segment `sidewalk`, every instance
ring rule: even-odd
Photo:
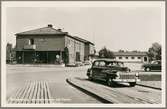
[[[141,81],[137,83],[137,85],[144,86],[144,87],[148,87],[156,89],[161,89],[159,90],[163,89],[161,87],[161,81]]]

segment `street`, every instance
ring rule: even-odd
[[[86,71],[89,66],[77,67],[68,67],[52,66],[48,65],[44,66],[35,66],[29,65],[31,66],[21,65],[7,65],[7,100],[11,102],[8,103],[35,103],[30,101],[24,102],[14,102],[19,100],[20,99],[30,99],[30,95],[32,95],[32,99],[34,94],[32,93],[36,93],[38,97],[33,99],[39,99],[39,100],[44,98],[51,99],[52,100],[48,103],[102,103],[101,101],[79,90],[68,83],[67,84],[66,79],[72,79],[78,86],[78,84],[82,87],[86,88],[86,89],[91,91],[94,90],[94,93],[101,95],[99,96],[107,96],[107,98],[105,97],[105,98],[111,100],[113,104],[114,103],[157,103],[161,103],[161,90],[157,90],[149,88],[145,88],[140,86],[133,87],[121,86],[114,88],[109,87],[103,84],[104,83],[95,82],[91,82],[87,80]],[[20,93],[24,93],[21,95],[17,95],[19,89],[20,89]],[[40,89],[39,91],[40,87],[42,87],[41,90]],[[44,103],[42,102],[40,101],[40,103]],[[49,97],[44,97],[47,96]]]
[[[45,67],[34,67],[14,66],[11,65],[7,66],[7,99],[9,99],[20,87],[24,87],[24,85],[26,82],[27,81],[32,81],[30,82],[37,81],[47,81],[49,84],[50,92],[53,99],[55,99],[56,102],[71,103],[100,103],[99,101],[81,92],[70,85],[66,82],[66,78],[70,77],[79,76],[79,77],[81,76],[86,77],[85,73],[86,73],[84,68],[83,72],[82,70],[79,71],[80,68],[76,68],[78,69],[72,68],[59,68],[49,67],[51,68]],[[73,69],[76,69],[74,70],[70,70]]]

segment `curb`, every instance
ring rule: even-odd
[[[163,90],[161,88],[150,86],[141,84],[137,84],[135,85],[146,87],[159,90]]]
[[[92,93],[92,92],[85,89],[79,86],[72,82],[68,79],[66,79],[67,83],[68,83],[81,91],[87,94],[100,101],[103,103],[108,103],[112,104],[114,103],[110,101],[105,99],[105,98],[102,97],[94,93]]]

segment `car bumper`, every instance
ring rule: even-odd
[[[142,80],[139,79],[113,79],[114,82],[138,82]]]

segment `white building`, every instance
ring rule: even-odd
[[[126,66],[133,70],[137,70],[141,69],[141,65],[144,63],[147,63],[148,61],[148,57],[146,53],[147,52],[114,52],[115,58],[117,60],[121,61],[125,63],[125,67]]]

